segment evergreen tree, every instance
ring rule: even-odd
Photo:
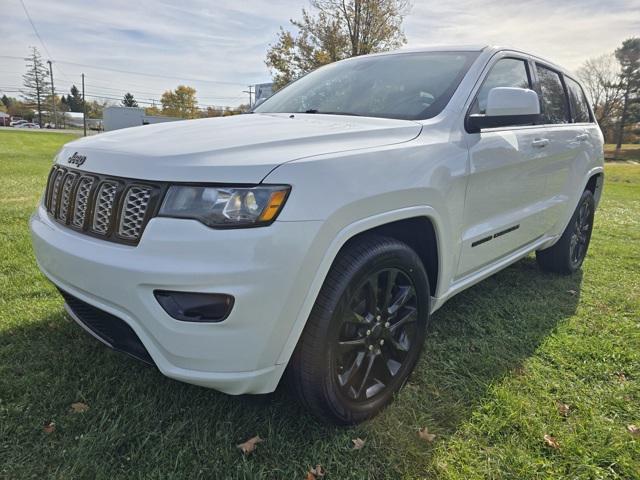
[[[127,107],[138,107],[138,104],[133,95],[129,92],[127,92],[124,96],[121,102],[122,106]]]
[[[70,95],[67,95],[66,102],[64,102],[68,105],[71,112],[83,112],[83,106],[84,106],[81,93],[75,85],[72,85],[70,91]]]
[[[32,51],[30,55],[25,58],[27,70],[23,77],[23,84],[24,88],[22,95],[26,104],[36,109],[38,116],[38,123],[42,128],[42,109],[46,96],[50,94],[50,82],[48,69],[45,67],[40,54],[36,47],[32,47]]]
[[[640,37],[634,37],[624,41],[621,47],[616,50],[615,54],[621,66],[620,81],[624,94],[622,111],[618,126],[618,130],[616,152],[619,152],[624,139],[625,126],[640,120],[639,106],[640,102]]]

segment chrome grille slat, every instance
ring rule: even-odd
[[[137,244],[149,219],[156,214],[161,200],[160,196],[167,186],[165,182],[150,182],[98,174],[61,166],[57,164],[52,169],[48,178],[43,203],[51,218],[84,234],[119,243],[133,245]]]
[[[134,239],[139,238],[151,194],[151,188],[140,186],[132,186],[127,190],[121,212],[118,233],[122,237],[130,239]]]
[[[72,221],[72,225],[77,228],[82,228],[84,225],[91,189],[94,183],[94,177],[84,176],[79,181],[75,201],[75,206]]]
[[[55,217],[57,213],[58,202],[58,198],[63,178],[65,173],[65,169],[58,169],[53,180],[52,184],[50,200],[50,211]]]
[[[70,172],[65,175],[62,185],[62,190],[60,202],[60,207],[57,216],[57,218],[64,222],[67,221],[73,188],[75,185],[76,180],[78,176],[76,173]]]
[[[112,213],[118,184],[106,181],[99,186],[94,208],[94,212],[92,224],[92,230],[97,233],[104,235],[108,232],[110,226]]]

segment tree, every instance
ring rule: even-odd
[[[124,96],[121,102],[121,105],[125,107],[138,107],[138,104],[133,95],[129,92],[127,92]]]
[[[23,77],[23,82],[24,90],[21,92],[24,99],[27,104],[36,108],[38,116],[38,122],[41,128],[43,126],[42,117],[42,106],[46,96],[50,94],[50,88],[49,71],[44,65],[40,54],[36,47],[31,47],[33,52],[25,59],[27,70]]]
[[[199,118],[199,111],[197,106],[196,91],[194,88],[182,85],[180,85],[173,91],[170,90],[163,93],[161,98],[162,108],[162,113],[165,115],[183,118]]]
[[[280,88],[289,82],[320,66],[349,57],[389,50],[402,46],[406,41],[402,28],[402,22],[410,7],[409,0],[311,0],[311,5],[314,10],[314,14],[302,9],[302,19],[289,21],[297,30],[296,34],[290,32],[281,27],[275,44],[270,45],[265,62],[272,72],[275,89]]]
[[[8,95],[4,94],[3,95],[0,100],[4,106],[8,108],[12,103],[16,101],[16,99],[8,97],[6,96]]]
[[[160,109],[157,106],[153,105],[153,106],[145,108],[145,115],[156,116],[161,115],[162,113]]]
[[[70,90],[70,95],[67,95],[65,102],[68,106],[71,112],[79,112],[77,113],[83,112],[83,108],[84,104],[81,93],[78,88],[73,84]]]
[[[602,55],[588,60],[578,69],[577,73],[582,81],[593,108],[597,120],[607,139],[613,138],[613,129],[621,109],[623,93],[619,79],[620,67],[614,53]]]
[[[623,42],[622,46],[615,50],[615,55],[620,64],[621,70],[619,77],[624,94],[621,116],[618,126],[616,149],[616,155],[619,151],[623,142],[625,127],[630,123],[637,122],[640,118],[639,106],[640,98],[640,37],[628,38]]]

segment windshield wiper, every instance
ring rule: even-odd
[[[362,116],[362,115],[355,113],[348,112],[330,111],[322,111],[315,109],[309,109],[303,112],[297,112],[295,113],[317,114],[337,115],[356,116]]]

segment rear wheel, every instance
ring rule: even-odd
[[[360,422],[374,415],[390,402],[406,380],[417,362],[424,340],[429,313],[429,285],[427,275],[419,257],[405,244],[391,238],[372,236],[348,246],[339,254],[326,279],[289,365],[288,376],[290,383],[302,402],[316,415],[337,423],[348,424]]]
[[[585,190],[571,219],[562,236],[555,245],[547,249],[536,252],[536,258],[538,263],[543,270],[563,274],[572,274],[581,267],[587,252],[592,232],[595,208],[593,193],[589,190]]]

